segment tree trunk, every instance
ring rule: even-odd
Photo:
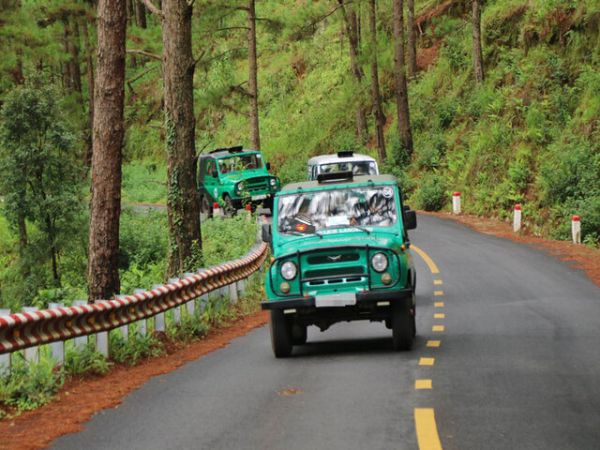
[[[411,79],[415,79],[417,72],[417,65],[416,42],[416,33],[414,15],[414,0],[407,0],[407,10],[408,14],[407,21],[407,43],[408,47],[407,51],[408,61],[408,77]]]
[[[404,56],[404,36],[403,13],[403,0],[393,0],[393,24],[394,44],[395,54],[394,58],[395,70],[395,81],[397,113],[397,122],[398,130],[402,146],[408,158],[412,157],[413,146],[409,112],[407,84],[406,80]]]
[[[164,97],[166,131],[167,135],[166,144],[168,163],[168,193],[167,206],[170,242],[170,251],[167,271],[169,276],[185,272],[195,267],[191,267],[195,262],[194,257],[198,256],[201,246],[199,201],[196,185],[195,130],[195,119],[193,109],[193,86],[194,64],[192,53],[192,9],[187,0],[163,1],[162,15]]]
[[[136,12],[136,20],[137,24],[140,28],[145,29],[147,28],[146,14],[146,10],[144,5],[141,0],[135,0]]]
[[[344,0],[338,0],[342,13],[345,26],[345,30],[348,37],[351,71],[358,86],[358,105],[356,115],[357,134],[360,142],[363,144],[367,142],[368,132],[365,109],[362,100],[362,86],[364,75],[362,68],[360,67],[358,55],[358,41],[357,22],[356,15],[352,9],[347,12],[344,4]]]
[[[20,208],[17,214],[19,216],[17,217],[19,238],[19,253],[21,257],[24,257],[25,251],[28,244],[28,236],[26,223],[24,211]]]
[[[482,83],[484,79],[484,72],[481,41],[481,9],[480,0],[472,0],[472,25],[473,47],[473,57],[474,73],[475,79],[478,84]]]
[[[378,155],[381,163],[385,162],[386,158],[386,153],[384,135],[385,116],[383,112],[378,77],[377,27],[376,16],[376,0],[369,0],[369,22],[371,35],[370,40],[371,46],[370,50],[371,56],[371,91],[372,95],[374,116],[375,118]]]
[[[257,64],[256,37],[256,23],[255,0],[249,0],[248,5],[248,53],[249,75],[249,93],[251,101],[250,117],[252,148],[257,150],[260,149],[260,132],[259,127],[258,104]]]
[[[71,19],[67,16],[63,17],[64,33],[64,39],[65,49],[69,57],[65,69],[67,76],[65,86],[71,91],[81,94],[82,90],[80,65],[79,64],[79,30],[76,21]]]
[[[92,136],[94,109],[94,75],[93,52],[93,48],[89,37],[88,26],[83,20],[81,24],[82,29],[86,55],[86,64],[87,66],[86,70],[88,87],[88,128],[86,131],[85,139],[87,147],[86,154],[84,160],[86,167],[91,167],[92,155]]]
[[[118,267],[119,233],[119,223],[121,207],[121,168],[124,131],[123,115],[124,101],[126,21],[126,0],[98,0],[97,26],[98,34],[97,71],[94,98],[92,177],[90,223],[88,257],[89,300],[108,299],[119,293],[120,287]]]

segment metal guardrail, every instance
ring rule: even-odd
[[[203,295],[246,278],[261,267],[268,254],[268,247],[264,242],[255,246],[242,258],[207,269],[202,269],[177,281],[154,289],[91,304],[19,313],[0,317],[0,354],[9,353],[23,349],[53,342],[60,341],[106,331],[141,320],[149,318],[190,301]]]

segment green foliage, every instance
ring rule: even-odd
[[[0,405],[4,404],[22,410],[29,410],[34,409],[47,403],[57,392],[62,385],[64,380],[63,372],[55,369],[52,361],[44,358],[38,363],[27,363],[20,352],[13,355],[13,364],[10,371],[0,375]]]
[[[151,334],[141,335],[134,327],[130,327],[129,340],[125,340],[119,330],[113,330],[110,334],[109,342],[110,352],[110,356],[113,361],[117,363],[124,363],[130,365],[135,365],[142,359],[159,356],[164,353],[164,349],[162,343],[155,337]]]
[[[110,367],[109,363],[104,356],[95,350],[95,346],[93,342],[88,342],[81,350],[68,346],[65,355],[64,371],[70,375],[79,376],[87,374],[98,375],[103,375],[107,373]]]
[[[444,176],[432,173],[423,176],[420,181],[413,197],[416,202],[416,206],[427,211],[437,211],[443,208],[448,199],[447,190],[447,182]]]
[[[208,267],[243,256],[252,246],[256,242],[257,230],[256,219],[248,220],[245,214],[241,214],[229,219],[218,219],[207,220],[202,223],[203,251],[204,265]]]
[[[125,205],[136,204],[166,204],[166,167],[163,162],[155,162],[151,160],[146,160],[142,161],[134,161],[123,166],[123,174],[122,185],[123,195],[122,200]]]

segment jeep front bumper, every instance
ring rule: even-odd
[[[385,302],[389,302],[389,306],[393,303],[398,303],[409,309],[413,308],[412,298],[413,292],[411,288],[406,288],[386,291],[381,290],[363,291],[356,294],[356,304],[354,305],[333,308],[360,308],[361,306],[370,307]],[[288,298],[280,300],[269,300],[261,302],[261,308],[264,310],[286,310],[290,309],[303,310],[311,310],[316,311],[323,308],[317,308],[314,296],[305,296],[307,297]]]

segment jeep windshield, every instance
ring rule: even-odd
[[[383,186],[377,187],[365,186],[315,192],[310,192],[279,196],[277,215],[277,224],[279,232],[293,234],[315,234],[321,230],[337,228],[386,227],[396,223],[397,219],[395,196],[397,192],[390,186]]]
[[[320,165],[320,173],[326,173],[351,172],[355,175],[377,175],[376,164],[371,161],[348,161],[346,162],[338,162]]]
[[[219,159],[219,171],[223,174],[237,172],[245,170],[259,169],[263,167],[262,162],[261,154],[244,154],[242,155],[235,155]]]

